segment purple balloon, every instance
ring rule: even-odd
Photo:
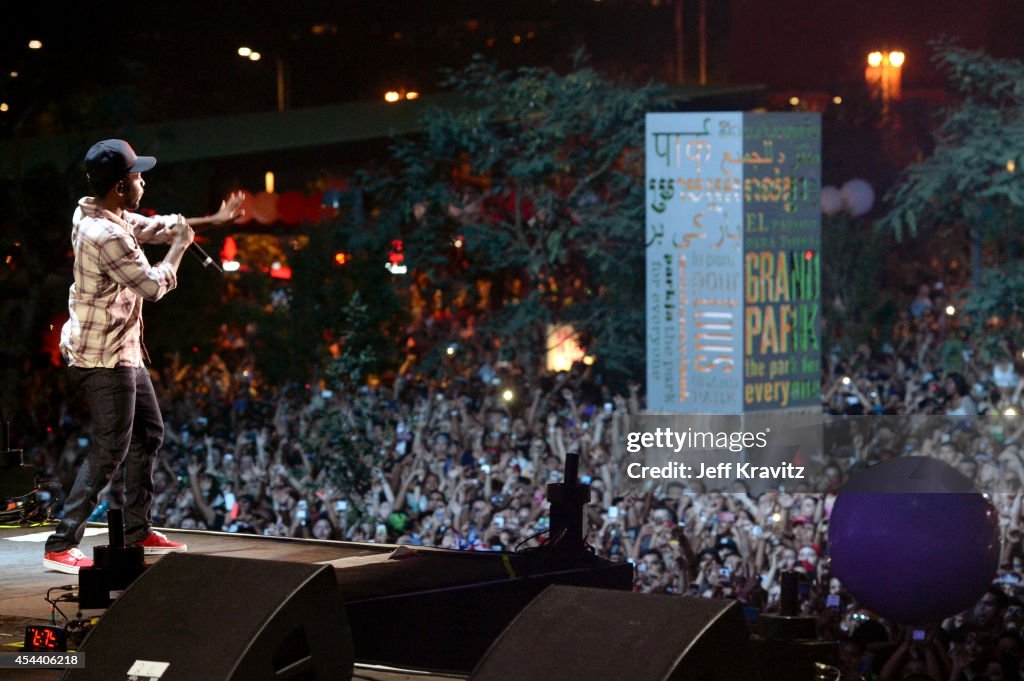
[[[906,624],[929,624],[966,610],[976,603],[991,584],[997,570],[1000,551],[998,513],[988,499],[978,492],[891,492],[875,493],[859,490],[839,493],[829,520],[829,552],[833,572],[863,606],[894,622]]]

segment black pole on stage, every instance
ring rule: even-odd
[[[579,453],[571,452],[566,455],[563,483],[548,483],[547,494],[550,505],[550,529],[548,542],[535,551],[543,556],[548,565],[552,562],[568,566],[601,562],[585,542],[583,530],[583,508],[590,500],[591,486],[578,481]]]
[[[114,549],[124,548],[125,544],[125,540],[122,509],[112,509],[108,510],[107,514],[108,518],[108,532],[109,546]]]
[[[79,569],[79,599],[81,608],[106,608],[118,594],[129,586],[146,569],[144,548],[140,546],[126,546],[122,509],[109,509],[107,513],[108,523],[108,545],[97,546],[93,549],[94,567]]]
[[[798,597],[799,591],[799,574],[791,570],[781,572],[780,610],[780,614],[784,616],[795,616],[799,614],[799,601]]]

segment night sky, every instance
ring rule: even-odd
[[[673,79],[675,0],[532,0],[520,3],[381,0],[372,2],[304,3],[105,3],[65,7],[39,6],[23,20],[5,22],[0,31],[0,98],[10,109],[0,114],[0,136],[43,134],[74,128],[89,128],[127,119],[139,122],[273,110],[276,105],[276,56],[281,58],[288,73],[290,108],[380,98],[387,89],[438,90],[439,69],[464,65],[477,52],[509,65],[566,67],[574,50],[585,47],[598,69],[638,81]],[[928,63],[927,41],[945,34],[958,36],[966,47],[984,47],[999,56],[1024,56],[1024,3],[1002,0],[967,3],[957,0],[838,2],[807,0],[708,0],[707,33],[709,84],[766,84],[773,91],[837,90],[863,76],[865,56],[871,49],[901,49],[907,53],[904,88],[935,88],[941,82]],[[696,82],[698,66],[698,0],[682,0],[687,81]],[[239,57],[235,51],[243,44],[265,55],[257,64]],[[43,40],[43,50],[28,50],[29,39]]]
[[[675,81],[676,0],[537,0],[494,2],[388,0],[324,3],[233,3],[187,2],[120,3],[78,4],[56,10],[53,6],[28,7],[29,16],[0,26],[0,103],[0,137],[24,137],[162,121],[272,111],[278,106],[278,58],[283,62],[290,109],[383,97],[387,89],[437,92],[443,68],[461,68],[478,52],[510,68],[529,66],[568,69],[573,52],[586,49],[593,67],[633,82]],[[810,0],[707,0],[707,72],[709,85],[764,85],[784,98],[804,91],[846,95],[862,82],[866,53],[873,49],[902,49],[907,55],[902,84],[906,93],[940,88],[941,78],[930,65],[930,40],[946,35],[1001,56],[1024,57],[1024,4],[1016,0],[924,0],[845,2]],[[699,65],[699,0],[681,1],[686,83],[696,84]],[[256,63],[237,54],[242,44],[260,51],[264,57]],[[41,50],[28,49],[33,39],[44,42]]]

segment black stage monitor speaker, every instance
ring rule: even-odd
[[[351,635],[339,593],[333,566],[200,555],[183,553],[166,555],[136,580],[110,607],[84,641],[81,649],[86,653],[86,668],[68,670],[62,678],[68,681],[152,681],[350,681],[354,669]]]
[[[486,653],[470,676],[470,681],[623,681],[757,681],[747,628],[739,605],[732,601],[656,595],[555,585],[548,588],[522,610]]]

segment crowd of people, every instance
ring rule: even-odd
[[[1024,427],[1013,418],[1024,391],[1014,349],[1004,342],[991,359],[958,333],[923,290],[887,342],[828,352],[823,361],[822,411],[839,419],[862,414],[941,417],[921,425],[881,427],[816,455],[812,477],[791,488],[753,491],[734,481],[722,489],[671,479],[638,484],[626,480],[624,437],[631,419],[644,410],[644,393],[638,382],[617,393],[582,363],[567,372],[537,376],[488,353],[466,354],[446,381],[428,381],[407,372],[388,385],[374,381],[353,391],[321,383],[272,387],[262,383],[245,330],[224,331],[222,348],[201,365],[172,358],[154,378],[165,418],[164,441],[155,475],[154,524],[169,528],[195,528],[276,536],[421,545],[480,551],[511,551],[547,542],[548,514],[546,483],[560,481],[567,452],[579,454],[581,479],[593,488],[585,513],[586,540],[603,558],[634,564],[636,591],[738,599],[751,613],[779,610],[782,572],[800,573],[802,609],[819,616],[823,634],[843,640],[843,662],[848,673],[888,680],[975,681],[1019,678],[1024,597],[1024,542],[1020,539],[1024,470],[1019,449]],[[905,453],[939,456],[991,491],[1000,519],[1004,548],[997,582],[976,609],[914,638],[859,607],[831,572],[828,559],[828,521],[837,488],[855,471]],[[41,384],[30,406],[48,435],[28,448],[31,459],[67,488],[90,436],[71,400],[53,400]],[[105,518],[105,502],[94,517]]]

